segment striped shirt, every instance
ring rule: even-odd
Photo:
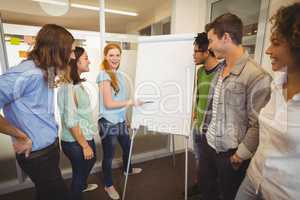
[[[206,134],[208,144],[214,149],[217,150],[219,146],[220,144],[221,146],[221,140],[220,142],[221,137],[218,137],[218,133],[222,133],[216,129],[218,128],[216,127],[220,127],[220,124],[216,124],[221,122],[217,116],[217,110],[220,98],[220,97],[222,94],[223,79],[221,75],[220,74],[215,88],[215,89],[213,97],[212,110],[212,119],[209,125],[208,130]]]

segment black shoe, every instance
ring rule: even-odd
[[[188,200],[203,200],[202,197],[202,195],[200,194],[192,196],[190,196],[188,198]]]
[[[192,185],[192,186],[188,188],[188,197],[192,197],[200,194],[200,192],[198,184],[196,184]],[[184,197],[184,193],[183,191],[183,195]]]

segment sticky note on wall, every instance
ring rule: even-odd
[[[20,50],[19,53],[19,57],[22,58],[26,59],[28,55],[28,53],[29,52],[25,51]]]
[[[11,45],[20,45],[21,41],[21,39],[16,37],[11,37],[10,42]]]

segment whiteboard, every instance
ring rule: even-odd
[[[138,128],[144,125],[148,130],[157,132],[188,136],[190,133],[192,110],[192,106],[194,82],[195,66],[193,62],[193,46],[194,36],[190,34],[186,35],[173,35],[140,37],[138,47],[135,86],[135,98],[144,101],[153,101],[153,103],[148,103],[133,109],[132,121],[131,128]]]

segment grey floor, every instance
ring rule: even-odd
[[[166,157],[137,164],[134,166],[143,168],[143,174],[135,175],[129,177],[126,195],[126,200],[180,200],[184,199],[183,193],[184,189],[184,177],[185,167],[184,169],[185,160],[184,153],[176,154],[176,166],[174,169],[172,163],[172,157]],[[90,176],[88,180],[89,183],[96,183],[100,186],[97,190],[90,192],[84,194],[84,200],[109,200],[109,198],[103,190],[103,184],[101,183],[102,173],[97,173]],[[0,200],[34,200],[34,190],[31,188],[4,195],[0,195]],[[122,191],[123,185],[125,178],[119,169],[115,169],[113,173],[115,185],[118,191]],[[195,172],[193,155],[190,152],[189,157],[189,183],[193,182],[193,177]],[[67,184],[70,185],[70,180],[67,180]]]

